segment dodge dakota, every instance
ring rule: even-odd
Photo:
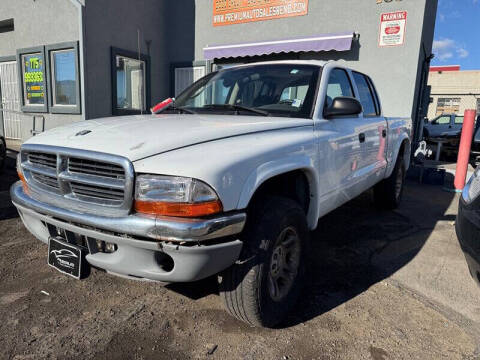
[[[20,181],[11,187],[11,197],[27,229],[48,246],[48,265],[77,279],[85,277],[93,267],[126,278],[170,282],[189,282],[217,275],[220,295],[228,312],[237,318],[255,326],[272,327],[282,321],[295,304],[305,280],[310,231],[316,228],[319,218],[372,187],[375,203],[384,208],[396,208],[401,200],[405,175],[410,163],[412,122],[407,118],[387,118],[383,116],[380,99],[372,79],[337,62],[323,62],[310,60],[257,63],[239,66],[211,73],[190,86],[159,114],[138,115],[91,120],[49,130],[28,140],[22,145],[17,162]]]

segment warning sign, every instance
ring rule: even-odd
[[[407,11],[400,11],[394,12],[381,14],[380,32],[379,39],[379,47],[396,46],[403,45],[405,41],[405,36],[407,17]]]

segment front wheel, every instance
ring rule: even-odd
[[[296,302],[302,288],[305,277],[307,248],[309,239],[309,232],[304,211],[297,203],[289,199],[278,197],[266,198],[262,206],[257,206],[257,210],[252,213],[252,217],[242,237],[244,243],[240,259],[232,266],[219,275],[219,288],[221,297],[228,312],[238,319],[254,326],[272,327],[280,323],[285,318]]]
[[[396,209],[400,204],[402,198],[406,174],[405,162],[402,156],[398,156],[395,167],[389,178],[383,180],[374,187],[374,201],[377,207],[384,209]]]

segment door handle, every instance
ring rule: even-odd
[[[387,133],[386,129],[383,129],[382,132],[382,137],[385,138],[386,138]]]
[[[364,143],[365,141],[365,135],[364,133],[360,133],[359,135],[359,139],[360,143]]]

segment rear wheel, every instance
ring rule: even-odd
[[[296,302],[304,283],[306,268],[306,256],[309,237],[309,232],[304,211],[297,203],[289,199],[277,197],[268,198],[252,213],[252,217],[242,237],[244,244],[239,261],[220,275],[219,280],[220,295],[228,312],[238,319],[254,326],[272,327],[280,323],[286,316]]]
[[[401,201],[403,193],[405,179],[406,173],[405,163],[403,157],[399,156],[396,163],[393,171],[389,178],[385,179],[378,184],[374,188],[374,199],[375,203],[379,208],[386,209],[394,209],[398,207]]]

